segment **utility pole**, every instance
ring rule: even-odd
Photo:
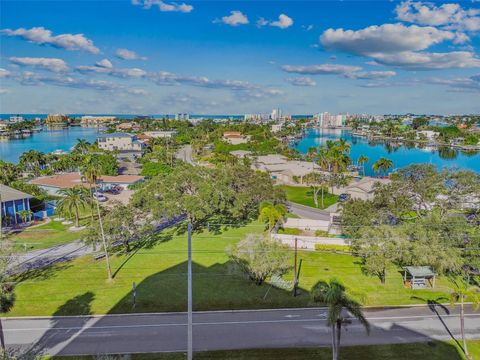
[[[189,360],[193,360],[193,328],[192,324],[193,320],[192,307],[192,249],[191,236],[192,226],[190,222],[188,224],[188,268],[187,272],[188,282],[188,316],[187,343],[188,341],[187,347],[188,351],[187,358]]]
[[[293,296],[296,297],[297,295],[297,285],[298,281],[297,276],[297,239],[295,236],[295,241],[294,260],[294,281]]]
[[[95,187],[95,191],[97,195],[96,200],[97,211],[99,220],[99,222],[101,233],[103,244],[107,266],[108,278],[111,282],[112,278],[112,275],[107,247],[104,232],[103,225],[101,217],[99,204],[98,197],[98,193],[96,190],[97,188]]]

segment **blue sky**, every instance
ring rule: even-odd
[[[164,1],[160,0],[88,1],[7,1],[0,2],[0,113],[123,113],[156,114],[182,112],[210,114],[238,114],[270,111],[277,106],[291,114],[305,114],[323,111],[359,113],[480,113],[480,2],[356,1]]]

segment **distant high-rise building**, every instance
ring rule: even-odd
[[[188,121],[189,119],[189,114],[187,113],[177,113],[175,116],[175,120],[183,120]]]
[[[346,119],[347,115],[343,114],[334,115],[327,112],[323,112],[314,115],[314,118],[320,128],[334,128],[343,127],[345,124]]]
[[[280,120],[282,117],[282,113],[281,109],[277,108],[272,110],[270,118],[275,121]]]

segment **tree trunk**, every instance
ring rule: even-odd
[[[322,184],[321,193],[321,200],[322,208],[324,208],[324,188]]]
[[[77,229],[79,226],[79,210],[77,205],[75,208],[76,225]]]
[[[317,190],[314,186],[313,190],[314,196],[314,203],[317,208],[318,208],[318,188]]]
[[[468,351],[466,339],[465,335],[464,320],[464,295],[461,295],[460,314],[461,333],[463,345],[463,349],[467,359],[470,359],[470,356]]]
[[[0,317],[0,343],[2,352],[1,355],[3,356],[5,353],[5,345],[3,329],[2,323]]]
[[[335,360],[337,359],[336,354],[336,342],[335,337],[336,339],[335,333],[336,333],[335,329],[335,325],[332,325],[332,359]]]
[[[337,331],[336,352],[336,359],[334,360],[338,360],[339,356],[340,348],[341,328],[342,324],[341,320],[337,320]]]
[[[385,268],[384,268],[381,273],[381,281],[382,285],[385,285],[386,272]]]

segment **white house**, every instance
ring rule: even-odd
[[[125,133],[112,133],[108,134],[105,134],[97,137],[98,145],[100,149],[111,151],[142,151],[146,145],[143,142],[138,140],[136,136],[131,134]]]

